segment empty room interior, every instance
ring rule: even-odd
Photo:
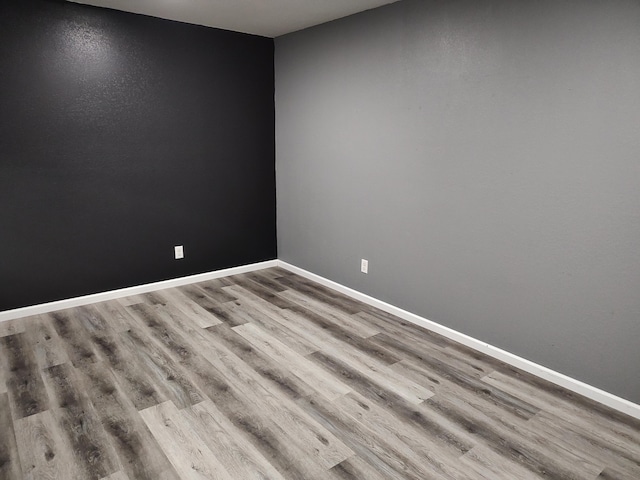
[[[2,0],[0,7],[0,479],[323,479],[638,480],[640,476],[640,8],[639,0],[137,0]]]

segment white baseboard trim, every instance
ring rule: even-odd
[[[635,418],[640,419],[640,405],[634,403],[582,382],[511,353],[439,324],[335,282],[280,260],[278,260],[278,266],[377,308],[448,338],[546,380]]]
[[[273,260],[235,267],[199,274],[115,290],[78,297],[0,312],[0,322],[21,318],[84,305],[106,301],[129,296],[152,292],[158,290],[176,287],[232,275],[240,274],[277,266],[278,260]]]

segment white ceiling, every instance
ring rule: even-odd
[[[76,2],[195,24],[269,37],[275,37],[394,2],[399,0],[71,0]]]

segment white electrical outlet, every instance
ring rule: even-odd
[[[361,262],[361,272],[365,274],[368,274],[368,260],[364,259],[362,259]]]
[[[174,247],[175,259],[183,259],[184,257],[184,249],[182,245],[178,246],[176,246]]]

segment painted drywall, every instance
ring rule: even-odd
[[[632,401],[640,403],[640,200],[640,2],[629,0],[512,1],[506,0],[405,1],[276,39],[276,151],[279,258]],[[360,258],[369,259],[369,275],[360,274]]]
[[[276,258],[273,72],[273,40],[53,0],[3,0],[0,4],[0,311]],[[174,260],[174,245],[184,245],[185,259]]]

